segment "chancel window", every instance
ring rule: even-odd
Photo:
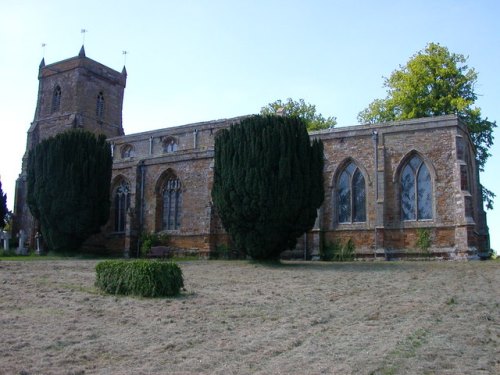
[[[171,137],[167,137],[169,138],[164,139],[163,144],[163,151],[166,153],[171,153],[177,151],[178,147],[177,143],[175,139]]]
[[[61,89],[59,85],[57,85],[54,89],[52,101],[52,105],[51,110],[52,114],[54,112],[59,111],[60,107],[61,97]]]
[[[352,162],[347,165],[338,178],[337,190],[338,223],[366,222],[366,195],[365,178],[357,166]]]
[[[117,188],[115,192],[114,201],[114,210],[115,228],[114,228],[116,232],[125,232],[126,219],[127,211],[130,206],[130,192],[128,183],[122,182]]]
[[[180,228],[180,220],[182,200],[182,196],[181,185],[179,179],[174,176],[170,176],[165,183],[162,193],[163,201],[162,230],[176,230]]]
[[[428,168],[419,156],[414,155],[407,163],[403,169],[401,175],[401,208],[403,220],[425,220],[432,219],[433,215],[432,179]]]
[[[98,119],[102,119],[104,116],[104,96],[102,92],[101,92],[97,95],[96,106],[96,116]]]

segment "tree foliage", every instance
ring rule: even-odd
[[[236,247],[255,259],[277,259],[283,250],[294,248],[298,237],[313,227],[319,208],[324,198],[323,175],[323,146],[321,141],[315,140],[311,143],[304,120],[298,117],[264,116],[257,115],[244,120],[239,124],[223,130],[218,135],[215,141],[214,185],[212,191],[213,201],[225,228],[230,235]]]
[[[324,118],[322,114],[316,112],[316,106],[305,102],[304,99],[299,99],[299,101],[295,101],[289,97],[285,103],[281,99],[266,105],[267,106],[261,108],[260,115],[272,115],[279,114],[290,117],[298,117],[304,120],[307,126],[307,131],[312,131],[326,129],[334,127],[337,123],[336,118],[332,117]]]
[[[363,123],[374,123],[450,114],[457,114],[467,126],[471,137],[476,149],[476,157],[480,170],[483,171],[486,162],[490,154],[489,150],[493,144],[493,133],[496,123],[482,117],[480,108],[474,106],[477,96],[475,90],[478,74],[474,69],[467,66],[467,58],[460,54],[451,53],[447,48],[435,43],[429,43],[424,50],[418,52],[403,66],[393,72],[389,78],[385,78],[384,86],[388,89],[386,99],[376,99],[365,109],[359,113],[358,120]],[[483,196],[489,209],[492,205],[493,193],[483,188]]]
[[[4,193],[2,189],[2,184],[0,180],[0,229],[4,228],[6,222],[5,220],[8,213],[9,212],[7,206],[7,195],[5,194]]]
[[[86,131],[69,131],[43,141],[29,152],[27,169],[28,205],[32,214],[40,223],[42,235],[49,248],[55,251],[76,251],[90,235],[100,232],[100,227],[108,220],[110,205],[110,186],[112,162],[110,148],[103,135],[96,136]]]

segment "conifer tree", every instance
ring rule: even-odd
[[[0,182],[0,229],[3,229],[6,223],[5,224],[5,219],[8,212],[7,203],[7,198],[6,194],[3,193],[1,180]]]
[[[76,251],[89,236],[100,231],[100,227],[108,220],[110,204],[110,185],[112,162],[110,148],[103,135],[96,136],[89,132],[76,130],[62,133],[52,138],[44,140],[29,152],[27,169],[28,205],[33,215],[40,223],[42,235],[49,248],[55,251]]]
[[[238,248],[254,259],[277,259],[282,251],[294,248],[298,237],[313,227],[319,208],[324,198],[323,175],[323,146],[321,141],[315,140],[311,143],[304,120],[297,117],[263,116],[258,115],[245,119],[239,124],[220,132],[215,141],[214,185],[212,191],[213,200],[225,228]]]

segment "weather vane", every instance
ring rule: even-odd
[[[42,58],[46,57],[45,56],[45,51],[46,43],[42,43],[41,45],[42,49]]]
[[[85,34],[89,31],[86,29],[81,29],[82,39],[82,45],[84,45],[85,41]]]
[[[126,57],[128,53],[128,52],[124,50],[123,52],[122,50],[122,54],[124,57],[124,65],[126,65]]]

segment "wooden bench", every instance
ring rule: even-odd
[[[152,258],[172,258],[174,254],[174,250],[166,246],[153,246],[148,253],[147,257]]]

